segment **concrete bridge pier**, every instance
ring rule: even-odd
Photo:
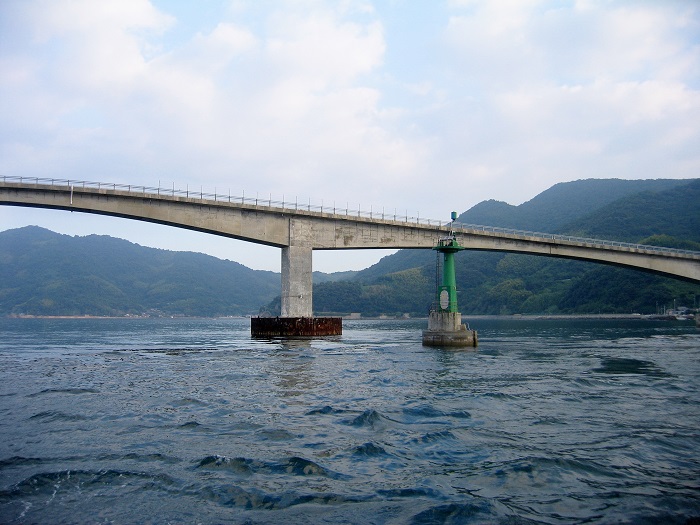
[[[281,261],[281,316],[273,318],[251,318],[251,335],[258,337],[301,337],[336,335],[342,334],[342,317],[313,317],[313,280],[312,265],[313,251],[310,233],[310,225],[298,220],[290,220],[290,240],[295,241],[288,246],[282,248]]]
[[[281,299],[281,317],[312,317],[312,291],[313,287],[312,266],[312,257],[313,251],[311,247],[301,246],[290,246],[282,248],[281,275],[282,284]]]

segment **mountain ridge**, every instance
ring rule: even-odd
[[[483,201],[460,215],[458,222],[582,236],[594,236],[611,240],[659,245],[700,251],[700,179],[628,181],[616,179],[588,179],[558,184],[520,206],[513,206],[497,201]],[[602,311],[627,313],[641,309],[653,314],[656,305],[672,300],[674,295],[693,305],[692,293],[700,293],[700,287],[653,275],[639,275],[639,271],[608,267],[600,264],[547,258],[529,255],[465,251],[456,256],[457,283],[460,288],[459,302],[462,313],[473,314],[542,313],[595,313]],[[381,294],[387,311],[404,311],[424,316],[433,300],[436,278],[429,284],[426,279],[436,273],[437,254],[419,250],[402,250],[357,273],[355,279],[365,287],[358,287],[358,293],[368,295],[367,304],[376,304],[375,296]],[[413,268],[421,268],[424,278],[416,282],[415,299],[406,303],[403,291],[393,291],[400,285],[391,282],[391,276]],[[342,305],[333,299],[333,285],[325,285],[314,294],[315,305],[321,312],[343,312]],[[631,289],[613,296],[605,296],[604,290],[590,290],[598,282],[616,281],[626,281]],[[668,221],[666,215],[672,204],[680,220]],[[618,220],[622,212],[626,221]]]
[[[517,207],[501,201],[493,200],[482,201],[458,216],[457,223],[481,225],[557,234],[573,234],[576,230],[582,236],[588,236],[588,232],[576,227],[575,221],[613,204],[618,200],[640,193],[665,191],[684,186],[693,181],[700,184],[700,179],[651,179],[638,181],[617,179],[584,179],[575,181],[558,183]],[[426,264],[435,256],[420,250],[401,250],[395,254],[388,256],[366,269],[359,271],[355,278],[361,280],[368,280],[388,272],[407,269],[417,264]],[[635,240],[610,238],[609,240],[636,242]]]
[[[262,309],[273,314],[279,310],[280,273],[249,269],[241,264],[193,252],[175,252],[145,247],[101,234],[71,237],[34,226],[0,232],[0,315],[181,315],[204,316],[251,315]],[[518,207],[495,201],[485,201],[460,214],[459,221],[498,226],[582,235],[700,250],[700,179],[636,181],[590,179],[558,184]],[[461,252],[456,259],[462,313],[569,313],[614,312],[653,308],[653,304],[700,293],[700,288],[661,278],[595,264],[524,255],[482,252]],[[367,316],[383,313],[424,315],[432,301],[436,282],[436,254],[429,250],[402,250],[359,272],[314,273],[314,312],[339,314],[359,311]],[[596,283],[615,283],[618,298],[606,296]]]
[[[256,310],[262,297],[270,299],[279,291],[279,274],[249,269],[241,264],[194,252],[175,252],[142,246],[109,236],[93,235],[72,237],[34,226],[0,232],[0,315],[14,313],[53,314],[140,315],[149,311],[155,314],[208,315],[242,315]]]

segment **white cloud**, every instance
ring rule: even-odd
[[[0,170],[3,174],[110,180],[135,184],[180,186],[277,197],[387,209],[440,218],[452,209],[462,211],[484,199],[495,198],[518,204],[560,181],[599,176],[631,178],[696,177],[700,166],[700,44],[700,8],[686,2],[573,2],[466,0],[412,7],[410,20],[401,2],[296,0],[270,3],[232,1],[213,18],[192,16],[192,5],[163,2],[161,11],[147,1],[30,0],[0,2]],[[408,55],[389,45],[408,45]],[[401,29],[411,34],[394,38]]]
[[[275,70],[286,76],[296,76],[304,78],[310,84],[309,89],[320,90],[353,82],[360,75],[368,73],[380,65],[384,47],[381,24],[374,22],[363,25],[345,21],[340,21],[330,12],[308,15],[279,13],[272,17],[269,29],[270,33],[267,44],[267,56]]]
[[[466,103],[450,115],[473,120],[463,131],[456,126],[444,126],[462,138],[464,155],[473,158],[471,164],[491,166],[496,181],[517,180],[528,180],[530,188],[542,190],[561,179],[613,176],[627,178],[696,177],[700,162],[675,162],[678,155],[686,159],[688,150],[699,145],[700,131],[691,131],[693,122],[698,120],[698,10],[685,3],[623,3],[579,2],[572,6],[549,2],[515,2],[467,1],[451,3],[454,9],[445,33],[448,44],[455,50],[455,82],[449,98],[454,105],[456,92],[467,93],[478,107],[468,111]],[[472,133],[476,125],[485,128],[484,135],[497,138],[491,145]],[[664,156],[666,169],[661,168]]]
[[[171,17],[159,12],[146,0],[108,0],[97,2],[86,0],[74,0],[62,2],[48,1],[27,5],[27,15],[32,18],[31,26],[35,44],[45,49],[50,48],[57,51],[54,61],[45,64],[53,81],[64,87],[92,97],[96,91],[114,93],[132,88],[134,82],[143,72],[145,65],[144,55],[151,50],[150,38],[160,35],[173,21]]]

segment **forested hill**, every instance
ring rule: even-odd
[[[634,195],[645,194],[655,195],[670,190],[687,185],[688,180],[671,180],[665,179],[649,180],[589,179],[556,184],[530,200],[518,206],[513,206],[502,202],[491,200],[480,203],[459,216],[458,221],[469,224],[478,224],[533,231],[559,232],[571,222],[596,212],[607,206],[615,207],[617,202]]]
[[[688,185],[696,189],[700,180],[648,180],[588,179],[557,184],[528,201],[518,206],[494,200],[483,201],[460,215],[456,221],[466,224],[484,225],[524,230],[587,236],[598,236],[602,238],[636,242],[640,239],[659,233],[652,225],[666,221],[666,215],[673,213],[664,211],[652,216],[646,216],[645,201],[660,202],[660,198],[672,211],[679,204],[670,204],[668,200],[677,198],[676,192],[685,192]],[[434,261],[435,255],[424,250],[403,250],[358,273],[356,280],[368,281],[383,275],[427,264]],[[649,225],[646,233],[633,240],[619,227],[615,210],[625,208],[625,216],[635,217],[642,223]],[[680,201],[692,204],[692,200],[681,197]],[[648,209],[659,209],[655,203]],[[601,227],[603,223],[607,225],[606,230]]]
[[[105,236],[70,237],[35,226],[0,232],[0,315],[182,315],[205,316],[245,315],[264,310],[275,313],[279,310],[280,274],[253,270],[242,265],[201,254],[153,249]],[[633,312],[650,313],[669,304],[692,306],[700,294],[700,287],[638,272],[594,264],[533,256],[482,252],[462,252],[456,256],[460,308],[464,314]],[[700,179],[643,181],[589,180],[558,184],[519,207],[493,201],[478,204],[458,217],[461,222],[595,237],[700,250]],[[319,314],[360,312],[364,315],[399,314],[425,315],[434,297],[436,278],[436,253],[430,250],[403,250],[362,271],[333,274],[314,274],[314,311]]]
[[[633,242],[657,235],[668,235],[684,241],[700,242],[700,179],[695,179],[685,184],[676,186],[664,191],[644,191],[623,197],[598,209],[593,213],[589,213],[569,222],[563,230],[568,234]]]
[[[22,314],[43,315],[124,315],[129,314],[214,316],[247,314],[257,311],[262,303],[271,300],[280,291],[280,277],[277,273],[252,270],[240,264],[197,253],[168,251],[144,247],[120,239],[104,236],[71,237],[32,226],[0,232],[0,315]]]
[[[639,312],[653,313],[664,305],[676,303],[692,307],[700,288],[671,279],[597,264],[525,255],[466,251],[456,257],[460,309],[466,314]],[[584,180],[558,184],[518,207],[495,201],[482,202],[459,216],[459,222],[661,245],[700,251],[700,179],[631,181],[613,180]],[[368,315],[407,313],[425,315],[433,299],[436,279],[436,254],[427,250],[401,250],[360,273],[350,282],[320,284],[314,290],[314,305],[318,312],[361,312]]]

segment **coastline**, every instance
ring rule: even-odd
[[[470,319],[493,319],[516,320],[584,320],[588,319],[593,320],[671,320],[684,320],[675,316],[667,315],[643,314],[632,313],[634,314],[536,314],[491,315],[462,315]]]
[[[481,319],[488,320],[521,320],[525,321],[532,320],[651,320],[674,321],[694,320],[694,316],[681,317],[669,315],[639,314],[616,314],[523,314],[501,315],[462,314],[462,319],[477,320]],[[241,316],[217,316],[211,317],[178,315],[172,316],[139,316],[135,315],[117,316],[77,315],[44,315],[22,314],[11,314],[3,317],[7,319],[122,319],[128,320],[139,319],[249,319],[251,315]],[[358,317],[344,316],[343,320],[371,320],[394,321],[417,320],[427,320],[427,317],[406,317],[366,316]]]

